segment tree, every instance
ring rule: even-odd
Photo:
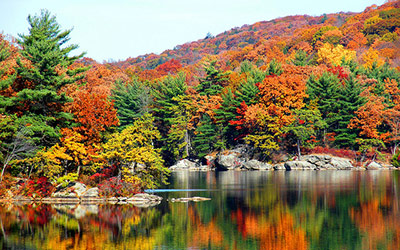
[[[303,146],[306,141],[310,139],[311,136],[315,135],[317,130],[322,129],[326,127],[326,123],[322,119],[321,113],[318,109],[314,108],[305,108],[307,109],[295,110],[295,121],[286,128],[285,131],[293,133],[296,138],[297,149],[299,160],[301,157],[301,151],[300,146]]]
[[[200,95],[205,95],[209,96],[216,95],[220,94],[220,93],[228,79],[226,73],[224,73],[216,67],[216,61],[212,61],[210,62],[204,66],[204,70],[206,74],[205,78],[200,78],[199,80],[199,84],[196,88],[196,89]]]
[[[35,136],[38,140],[40,145],[54,144],[59,135],[59,128],[65,125],[67,121],[72,120],[72,114],[62,111],[62,105],[72,100],[61,92],[61,88],[67,84],[72,83],[83,77],[80,73],[86,70],[85,68],[78,68],[71,70],[67,68],[77,59],[83,56],[83,54],[76,56],[68,56],[70,52],[77,48],[77,45],[73,45],[65,46],[69,39],[70,30],[62,31],[54,16],[51,16],[47,10],[42,10],[40,16],[28,16],[28,22],[30,26],[28,35],[21,35],[17,41],[21,48],[20,52],[21,58],[17,59],[16,74],[16,79],[10,86],[16,94],[8,99],[7,103],[0,103],[6,112],[20,116],[23,114],[28,117],[34,117],[41,121],[40,127],[49,132],[47,133],[37,130]]]
[[[319,78],[313,75],[311,75],[307,82],[307,88],[306,92],[309,96],[309,100],[317,100],[316,103],[321,113],[322,117],[328,125],[326,129],[330,132],[338,128],[338,121],[342,118],[338,115],[340,107],[337,101],[340,97],[340,93],[339,89],[341,88],[339,80],[335,75],[329,72],[324,72]],[[326,133],[325,131],[323,137]]]
[[[135,120],[150,110],[150,106],[152,102],[150,94],[150,90],[144,83],[140,82],[137,78],[133,78],[131,82],[125,83],[122,81],[116,81],[111,93],[112,93],[111,97],[114,101],[120,123],[120,130],[123,130],[127,126],[131,124]]]
[[[109,165],[115,164],[119,166],[120,173],[123,181],[138,184],[143,188],[154,188],[161,183],[166,183],[166,180],[169,170],[163,166],[163,162],[160,152],[161,150],[154,147],[154,141],[160,138],[160,134],[156,127],[154,127],[154,119],[148,112],[123,130],[112,135],[110,139],[103,145],[103,150],[101,157],[107,161]]]
[[[296,66],[305,66],[309,64],[310,57],[309,57],[305,51],[301,50],[297,50],[295,56],[295,57],[291,62]]]
[[[344,85],[339,90],[339,98],[337,99],[338,107],[337,117],[338,117],[337,123],[337,127],[332,131],[336,134],[334,144],[342,148],[353,148],[357,145],[356,140],[359,130],[349,128],[350,121],[355,117],[355,113],[365,102],[365,98],[361,96],[363,89],[359,83],[354,76],[350,76],[350,77],[344,80]]]

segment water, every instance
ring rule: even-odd
[[[394,171],[267,171],[263,172],[174,172],[170,179],[171,184],[158,190],[148,190],[165,198],[161,204],[152,208],[139,208],[129,205],[79,206],[75,207],[40,205],[15,206],[11,205],[0,206],[0,248],[5,249],[114,249],[195,250],[206,249],[253,250],[264,249],[311,250],[400,249],[400,232],[399,171]],[[211,201],[180,203],[166,202],[167,199],[194,196],[209,197]]]

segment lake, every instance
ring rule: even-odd
[[[140,208],[129,205],[100,205],[82,206],[38,205],[0,205],[0,242],[2,249],[111,249],[198,250],[203,249],[256,250],[260,249],[273,250],[283,249],[292,250],[309,250],[400,249],[400,232],[399,171],[282,171],[240,172],[173,172],[170,178],[170,184],[157,190],[148,190],[164,198],[160,205],[149,208]],[[168,201],[168,199],[194,196],[209,197],[210,201],[180,203]]]

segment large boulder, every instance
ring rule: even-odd
[[[97,187],[93,187],[95,188],[91,188],[87,190],[82,194],[81,198],[88,199],[99,198],[99,188]]]
[[[286,170],[284,163],[278,163],[274,165],[273,164],[273,169],[276,170]]]
[[[350,160],[348,159],[337,157],[332,157],[331,162],[330,160],[330,165],[332,165],[334,169],[339,170],[348,170],[353,168],[353,166]]]
[[[289,161],[284,163],[284,166],[286,170],[311,170],[315,169],[315,165],[312,164],[307,161]]]
[[[262,162],[253,159],[253,160],[248,161],[244,162],[242,167],[243,169],[252,170],[270,170],[274,167],[273,166],[267,163]]]
[[[171,170],[195,170],[199,168],[198,164],[187,159],[184,159],[177,162],[177,163],[169,168]]]
[[[225,154],[219,155],[216,161],[216,168],[219,170],[233,170],[239,168],[243,165],[244,160],[238,157],[239,156],[235,153],[231,153],[226,155]]]
[[[51,195],[51,197],[60,198],[74,198],[81,197],[81,196],[87,189],[86,185],[82,183],[78,182],[71,182],[65,187],[63,187],[60,185],[56,187],[56,191]]]
[[[369,170],[379,170],[383,169],[382,165],[374,161],[373,161],[367,165],[366,169]]]
[[[329,155],[306,155],[301,157],[301,160],[304,161],[308,162],[313,165],[314,165],[314,169],[321,170],[330,170],[328,169],[337,170],[345,170],[352,169],[354,168],[350,160],[345,158],[338,157],[334,157]]]

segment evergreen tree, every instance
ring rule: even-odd
[[[196,88],[196,89],[200,94],[204,96],[205,95],[209,96],[218,95],[220,94],[224,84],[228,79],[227,74],[216,68],[216,61],[212,61],[207,66],[206,64],[204,68],[206,75],[204,78],[199,79],[199,84]]]
[[[333,74],[329,72],[324,72],[321,77],[318,78],[313,75],[311,75],[307,82],[307,88],[306,92],[309,96],[309,100],[316,100],[317,106],[321,113],[322,118],[327,125],[327,129],[323,131],[322,136],[325,143],[326,141],[326,134],[327,132],[331,133],[338,129],[338,124],[341,119],[339,113],[340,106],[338,100],[340,97],[340,86],[339,79]]]
[[[356,144],[356,138],[358,134],[358,130],[347,128],[350,121],[354,116],[359,107],[363,105],[365,101],[360,95],[363,90],[359,83],[357,81],[354,76],[350,76],[345,82],[343,88],[340,89],[340,96],[337,101],[339,106],[338,113],[339,120],[338,121],[338,126],[334,131],[336,135],[335,140],[335,145],[340,146],[338,147],[353,148]]]
[[[149,107],[151,103],[150,90],[146,85],[135,78],[130,82],[126,83],[119,80],[117,80],[113,89],[112,90],[112,98],[117,109],[117,112],[120,123],[120,130],[123,130],[127,125],[131,125],[136,119],[140,117],[145,113],[149,112]]]
[[[20,54],[22,58],[17,58],[16,75],[16,80],[9,85],[17,94],[1,102],[0,106],[8,113],[24,114],[26,120],[34,120],[37,127],[32,129],[35,133],[36,142],[43,146],[54,144],[59,136],[59,131],[60,127],[66,126],[68,121],[72,119],[72,114],[68,113],[62,111],[62,106],[71,100],[65,94],[60,92],[61,88],[67,84],[73,83],[84,76],[78,74],[84,72],[87,68],[78,68],[73,70],[67,69],[75,60],[83,56],[83,54],[70,57],[68,54],[79,46],[75,45],[64,46],[69,40],[70,30],[62,31],[54,16],[51,16],[47,10],[42,10],[40,16],[28,16],[28,22],[30,26],[28,35],[18,35],[21,37],[17,41],[21,48]],[[26,123],[29,125],[33,126],[33,123]]]
[[[174,77],[169,76],[157,83],[151,93],[154,99],[153,110],[156,118],[156,123],[162,136],[161,144],[163,157],[168,164],[173,164],[180,152],[181,142],[177,142],[182,138],[178,138],[181,134],[177,134],[176,127],[172,128],[173,125],[180,119],[179,124],[182,128],[187,121],[186,118],[180,117],[178,116],[183,116],[187,114],[186,112],[179,102],[183,100],[186,95],[187,86],[186,81],[186,77],[184,73],[181,73]],[[188,140],[185,145],[191,145]],[[188,135],[183,137],[190,140]],[[173,140],[172,147],[170,145]]]
[[[296,66],[305,66],[309,64],[310,57],[308,57],[306,52],[302,50],[297,50],[299,51],[296,51],[295,57],[291,62]]]
[[[235,139],[239,135],[234,125],[232,125],[228,122],[235,119],[237,115],[237,102],[235,101],[235,97],[230,88],[227,93],[222,95],[222,102],[220,108],[215,111],[216,126],[220,129],[221,137],[221,144],[225,145],[225,147],[233,144]]]
[[[214,150],[219,150],[223,148],[223,143],[218,139],[218,135],[219,136],[217,127],[212,121],[208,114],[203,114],[203,116],[201,117],[199,126],[196,128],[195,133],[196,135],[193,140],[193,146],[198,157],[203,157]]]
[[[275,58],[270,61],[269,66],[267,71],[267,75],[281,75],[279,74],[283,73],[282,66],[281,68],[281,63],[277,62],[275,59]]]

